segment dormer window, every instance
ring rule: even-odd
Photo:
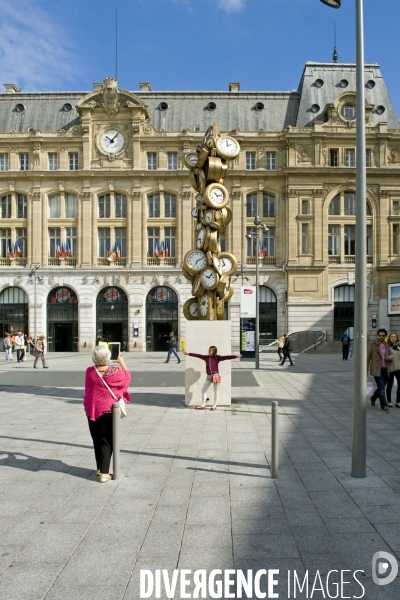
[[[340,79],[339,86],[342,88],[347,88],[349,84],[348,80],[346,79],[342,79],[341,81]]]
[[[323,80],[319,78],[318,80],[317,78],[314,84],[315,87],[320,88],[324,85],[324,81]]]
[[[345,119],[350,120],[354,120],[356,117],[356,107],[352,104],[348,103],[343,106],[342,110],[342,114]]]

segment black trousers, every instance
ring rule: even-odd
[[[347,360],[348,358],[348,357],[350,346],[348,345],[343,344],[342,347],[343,359]]]
[[[388,374],[389,377],[386,390],[387,401],[391,403],[391,394],[394,381],[394,378],[396,378],[397,384],[397,386],[396,403],[400,403],[400,371],[396,371]]]
[[[88,419],[89,428],[93,441],[96,462],[97,468],[101,474],[108,474],[110,470],[110,464],[113,446],[113,438],[112,413],[105,413],[95,421]]]

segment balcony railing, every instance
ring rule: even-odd
[[[274,256],[269,256],[265,257],[259,257],[259,265],[262,266],[272,265],[276,265],[276,257]],[[246,257],[246,264],[249,265],[255,265],[256,263],[256,257]]]
[[[8,258],[1,257],[0,260],[0,266],[6,266],[21,267],[25,267],[27,263],[27,259],[25,258],[16,258],[12,260]]]
[[[176,257],[157,258],[153,257],[147,257],[147,265],[150,266],[161,266],[165,267],[176,266],[177,261]]]
[[[330,255],[329,258],[329,264],[355,264],[355,255],[345,255],[343,260],[339,255]],[[367,264],[372,264],[373,262],[373,256],[371,255],[367,255]]]
[[[72,266],[76,266],[77,262],[77,261],[76,257],[67,257],[61,260],[57,257],[48,257],[48,266],[56,266],[60,267],[65,266],[71,267]]]

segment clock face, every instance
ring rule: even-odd
[[[186,261],[189,267],[194,271],[201,271],[206,265],[206,257],[203,252],[194,250],[188,253]]]
[[[197,303],[191,303],[189,307],[189,312],[192,317],[197,318],[198,314],[198,307]]]
[[[233,263],[232,262],[229,258],[225,257],[223,257],[220,261],[222,272],[225,274],[231,271],[233,267]]]
[[[232,158],[236,157],[239,153],[240,147],[238,143],[235,139],[228,137],[221,137],[216,142],[217,150],[221,153],[222,157]]]
[[[201,281],[202,285],[208,289],[212,289],[215,288],[218,283],[218,278],[217,274],[213,268],[209,267],[206,267],[202,272],[200,276]]]
[[[198,213],[198,208],[196,207],[192,209],[191,213],[193,217],[197,217]]]
[[[197,232],[198,231],[202,228],[202,223],[197,223],[196,228]]]
[[[200,278],[198,277],[195,281],[193,287],[193,291],[195,294],[198,290],[201,284]]]
[[[206,188],[204,194],[204,199],[208,207],[215,209],[221,209],[227,205],[229,200],[229,195],[227,190],[222,184],[216,183],[210,183]]]
[[[115,154],[119,152],[123,148],[125,141],[123,135],[119,131],[113,130],[109,130],[100,136],[100,145],[103,150],[104,151],[110,154]]]
[[[209,306],[209,300],[206,292],[201,296],[199,304],[200,306],[200,314],[204,317],[207,315]]]
[[[213,212],[211,211],[206,211],[205,214],[204,218],[207,223],[209,223],[213,221]]]
[[[198,233],[197,238],[196,244],[197,248],[201,249],[203,246],[205,238],[206,232],[207,231],[203,228],[201,229],[200,229]]]
[[[223,273],[221,264],[219,260],[215,255],[213,258],[213,265],[215,269],[219,276],[221,276]]]
[[[221,189],[215,188],[210,192],[210,198],[215,205],[222,205],[224,201],[224,194]]]

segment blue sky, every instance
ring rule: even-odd
[[[14,83],[24,91],[92,90],[92,84],[115,74],[115,6],[118,5],[119,34],[118,78],[122,89],[137,90],[139,82],[150,82],[154,90],[227,90],[230,81],[240,81],[242,90],[258,90],[279,91],[297,88],[305,61],[330,62],[333,49],[333,29],[336,21],[339,62],[355,62],[355,0],[342,0],[341,10],[330,9],[317,0],[115,0],[111,2],[104,0],[21,0],[17,3],[0,0],[1,29],[0,44],[0,70],[3,83]],[[400,4],[398,0],[374,1],[364,0],[365,18],[365,61],[379,63],[398,115],[400,111],[399,51],[397,41],[400,18]]]

